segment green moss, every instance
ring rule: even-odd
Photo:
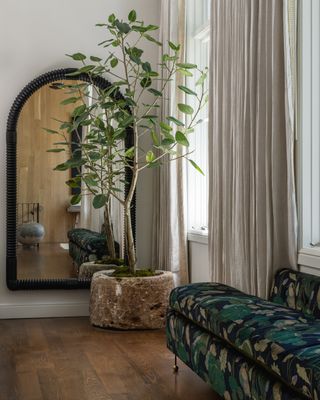
[[[158,275],[161,273],[155,271],[151,269],[139,269],[137,270],[133,273],[130,272],[129,267],[125,266],[121,266],[115,270],[111,276],[120,278],[135,277],[149,277]]]
[[[123,266],[124,262],[124,260],[120,258],[117,258],[105,257],[100,260],[96,260],[95,263],[96,264],[111,264],[119,266]]]

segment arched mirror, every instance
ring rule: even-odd
[[[28,84],[17,97],[10,111],[7,127],[7,286],[11,289],[65,289],[88,288],[90,284],[90,278],[81,272],[81,265],[97,259],[102,259],[107,253],[104,208],[94,208],[90,192],[82,197],[80,203],[69,202],[81,191],[81,179],[79,172],[79,165],[66,169],[57,167],[65,162],[69,152],[74,155],[78,151],[77,146],[87,138],[90,132],[84,124],[79,124],[78,128],[71,133],[71,145],[63,152],[59,144],[64,138],[59,138],[61,123],[72,122],[79,101],[69,103],[70,87],[83,84],[92,95],[87,97],[94,99],[94,93],[108,90],[110,83],[101,77],[90,77],[86,74],[74,75],[75,69],[62,69],[49,72],[40,76]],[[107,206],[113,229],[116,252],[118,257],[125,258],[125,250],[122,246],[123,240],[123,211],[114,199]],[[127,170],[125,182],[119,183],[119,196],[124,195],[130,184],[130,170]],[[129,149],[132,145],[132,129],[128,128],[123,140],[123,146]],[[77,185],[67,184],[75,179],[79,180]],[[133,218],[135,215],[135,202],[132,208]]]

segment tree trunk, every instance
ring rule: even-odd
[[[125,206],[125,235],[126,247],[128,259],[129,269],[131,273],[135,273],[136,263],[136,255],[135,246],[132,227],[132,222],[131,218],[130,205],[128,206],[129,205]]]
[[[115,258],[117,257],[115,247],[114,237],[113,233],[112,224],[110,216],[109,208],[108,203],[105,205],[104,216],[104,229],[106,238],[107,252],[111,258]]]

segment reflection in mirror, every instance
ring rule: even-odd
[[[30,97],[23,107],[18,121],[17,138],[17,279],[63,279],[81,277],[85,278],[89,276],[79,276],[81,265],[89,261],[102,258],[107,254],[104,230],[104,208],[95,209],[92,204],[92,197],[89,193],[82,197],[81,203],[76,205],[70,205],[70,198],[78,193],[79,188],[69,187],[66,182],[78,175],[80,171],[76,168],[63,171],[54,170],[56,166],[66,161],[75,150],[79,141],[85,140],[87,132],[85,126],[72,134],[72,148],[64,151],[47,151],[57,147],[57,143],[64,139],[49,131],[58,129],[62,121],[72,121],[72,111],[79,106],[78,102],[66,105],[60,105],[68,96],[65,88],[61,89],[58,82],[43,86]],[[123,217],[121,208],[118,202],[112,200],[109,207],[116,245],[117,256],[123,256],[123,250],[121,246],[123,234]],[[119,194],[125,189],[119,185]],[[63,81],[63,85],[68,85],[68,81]]]

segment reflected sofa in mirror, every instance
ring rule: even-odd
[[[7,284],[10,289],[75,288],[89,288],[90,280],[87,275],[81,273],[81,266],[85,263],[98,259],[103,259],[108,254],[104,229],[104,208],[95,209],[92,204],[92,194],[83,195],[80,204],[70,204],[71,198],[79,193],[81,189],[65,184],[79,174],[79,168],[56,170],[57,166],[65,162],[77,149],[77,143],[85,139],[88,129],[83,125],[71,134],[72,148],[58,151],[58,143],[66,139],[53,132],[62,132],[59,128],[62,121],[72,121],[74,109],[80,105],[81,100],[68,104],[60,104],[71,95],[68,85],[86,82],[92,92],[106,89],[110,86],[108,82],[100,77],[94,80],[85,74],[74,77],[69,76],[73,69],[51,71],[39,77],[27,85],[15,100],[8,119],[7,140],[7,201]],[[108,205],[114,233],[115,246],[118,257],[125,257],[123,245],[123,211],[119,203],[113,200]],[[119,193],[124,195],[130,181],[130,169],[126,177],[126,183],[119,184]],[[129,128],[123,145],[128,148],[132,146],[132,136]],[[132,213],[136,213],[133,206]]]

